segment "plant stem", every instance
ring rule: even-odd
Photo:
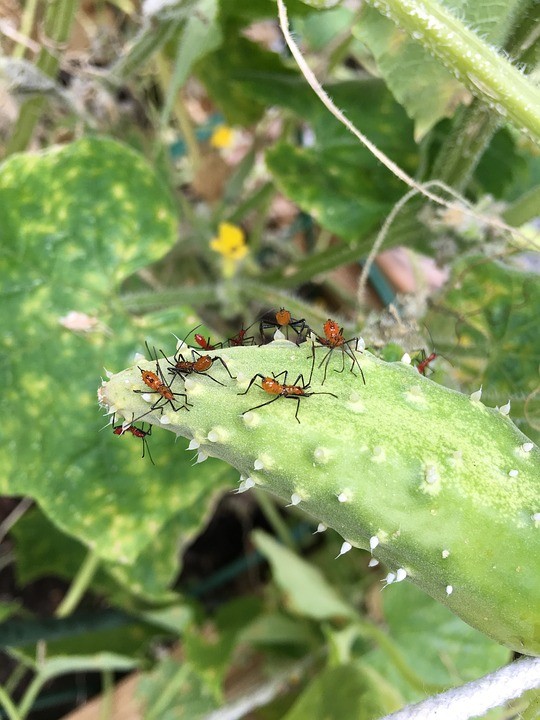
[[[258,488],[254,488],[258,504],[265,517],[277,536],[285,546],[296,553],[296,546],[292,535],[289,528],[283,519],[270,495],[264,491]]]
[[[351,243],[343,242],[328,249],[314,254],[302,260],[301,264],[289,266],[289,272],[284,273],[282,268],[266,271],[259,279],[261,283],[280,288],[295,287],[301,284],[312,280],[315,276],[329,271],[339,266],[358,261],[369,252],[373,244],[374,235],[367,235]],[[406,245],[418,242],[418,236],[421,231],[416,214],[416,213],[402,213],[397,217],[388,232],[385,242],[385,249],[398,244]],[[421,205],[420,198],[416,204],[416,211]]]
[[[34,703],[43,685],[46,681],[46,678],[38,672],[26,690],[18,708],[18,717],[20,720],[24,720],[31,711]]]
[[[6,691],[0,685],[0,704],[3,708],[9,720],[22,720],[22,717]]]
[[[540,185],[537,185],[519,198],[506,209],[503,214],[503,219],[507,222],[517,227],[533,219],[538,216],[538,208],[540,205]]]
[[[404,679],[414,688],[424,694],[427,692],[432,693],[441,691],[446,689],[448,685],[442,685],[434,683],[428,683],[424,679],[414,672],[410,665],[399,649],[388,635],[373,624],[359,620],[356,624],[361,634],[375,641],[391,660]]]
[[[110,720],[112,713],[114,682],[113,683],[114,678],[113,673],[110,669],[102,670],[102,689],[99,716],[99,720]]]
[[[13,694],[17,688],[25,673],[27,669],[22,663],[18,663],[11,674],[4,683],[4,687],[5,691],[9,694]]]
[[[56,610],[55,615],[58,619],[68,616],[76,607],[90,584],[97,569],[101,561],[101,559],[94,550],[89,550],[88,553],[62,602]]]
[[[433,167],[431,178],[440,180],[458,191],[462,191],[467,187],[480,159],[500,124],[500,117],[495,113],[491,112],[481,100],[475,98],[470,106],[461,108],[456,115],[455,121],[451,130],[446,136]]]
[[[153,706],[146,708],[145,720],[154,720],[158,719],[164,715],[167,708],[173,699],[175,694],[189,675],[189,666],[185,663],[178,663],[178,667],[163,689]]]
[[[157,292],[141,292],[128,294],[121,297],[120,300],[125,310],[129,312],[140,313],[147,312],[154,309],[173,306],[183,304],[203,305],[212,303],[217,301],[217,287],[209,285],[195,285],[188,287],[181,287],[177,289],[165,290]]]
[[[148,61],[152,55],[160,49],[180,27],[182,21],[150,21],[141,31],[132,43],[130,48],[116,63],[112,68],[111,75],[121,80],[125,79],[135,72],[138,68]]]
[[[180,89],[174,94],[174,102],[170,102],[171,94],[171,85],[173,81],[173,76],[170,69],[168,60],[165,56],[163,52],[157,54],[155,59],[158,77],[164,95],[167,99],[161,114],[160,123],[162,130],[168,126],[171,112],[174,108],[174,115],[179,127],[186,146],[191,165],[192,172],[196,172],[198,165],[199,167],[201,157],[197,139],[189,116],[182,100]]]
[[[44,26],[44,35],[47,45],[43,45],[38,56],[36,63],[37,68],[50,77],[55,77],[59,64],[59,57],[56,51],[61,50],[64,43],[68,40],[71,27],[78,5],[78,0],[48,0]],[[35,127],[40,117],[45,101],[43,97],[37,97],[29,100],[22,105],[16,127],[7,145],[6,155],[24,151],[30,140]],[[50,51],[51,45],[55,52]]]
[[[20,35],[24,36],[25,38],[30,36],[34,22],[38,1],[39,0],[28,0],[24,5],[23,13],[19,30]],[[26,50],[25,44],[19,43],[15,47],[12,54],[12,58],[23,58]]]
[[[465,190],[484,152],[501,123],[499,115],[493,112],[479,99],[475,98],[471,106],[460,108],[455,117],[451,131],[445,137],[431,171],[431,179],[439,179],[459,191]],[[519,16],[505,44],[505,52],[514,60],[519,61],[528,49],[532,30],[536,31],[538,26],[537,22],[540,9],[536,1],[522,3]]]
[[[389,17],[419,42],[432,54],[444,63],[472,92],[505,119],[509,119],[520,130],[529,134],[536,142],[540,142],[540,91],[503,57],[482,40],[441,4],[433,0],[426,0],[421,4],[416,0],[385,0],[382,4],[377,0],[367,1]]]

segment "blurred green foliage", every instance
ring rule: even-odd
[[[4,376],[3,418],[0,427],[0,493],[30,497],[38,504],[10,530],[18,587],[51,575],[73,584],[67,597],[101,598],[130,617],[114,628],[67,628],[63,637],[48,640],[46,663],[34,663],[35,640],[10,653],[34,671],[35,681],[18,705],[22,719],[49,678],[77,669],[111,671],[151,665],[138,687],[148,718],[201,717],[235,698],[230,677],[255,658],[260,669],[235,699],[267,689],[260,718],[374,718],[425,696],[433,686],[448,686],[478,677],[508,660],[507,653],[405,583],[378,594],[379,576],[348,556],[334,563],[341,541],[332,534],[314,555],[314,566],[260,534],[256,541],[274,576],[263,597],[226,604],[210,619],[175,587],[184,549],[207,524],[218,496],[236,483],[235,473],[214,459],[198,465],[183,440],[156,431],[150,439],[155,466],[141,457],[142,443],[132,436],[114,437],[94,398],[101,375],[125,367],[148,346],[168,352],[203,318],[205,336],[225,340],[266,310],[284,305],[319,329],[328,315],[340,317],[351,336],[363,330],[370,346],[380,337],[390,341],[380,353],[392,361],[422,345],[443,356],[435,378],[470,393],[483,385],[483,401],[493,406],[511,401],[513,420],[537,442],[540,434],[538,230],[530,222],[538,213],[540,158],[537,146],[491,113],[489,95],[476,101],[422,44],[369,7],[358,12],[338,2],[289,0],[291,22],[308,60],[338,106],[383,151],[419,181],[444,177],[481,213],[521,226],[528,243],[479,223],[429,207],[419,196],[408,202],[389,229],[385,244],[423,253],[448,268],[448,278],[437,293],[420,282],[414,299],[395,301],[403,326],[383,313],[370,317],[344,282],[324,273],[365,259],[384,220],[406,189],[323,108],[289,57],[276,30],[274,0],[183,0],[144,7],[144,16],[122,1],[114,4],[119,17],[116,51],[93,90],[96,95],[124,88],[144,120],[102,122],[62,147],[51,147],[67,128],[74,137],[95,106],[67,117],[39,100],[23,104],[8,148],[21,150],[0,165],[0,358]],[[530,75],[538,72],[540,41],[532,35],[539,8],[531,0],[458,2],[442,3]],[[244,228],[250,253],[227,275],[223,259],[208,245],[223,220]],[[154,660],[148,649],[161,639],[182,641],[183,659]],[[230,127],[233,147],[217,149],[206,141],[223,117]],[[76,2],[57,3],[59,38],[67,36]],[[25,152],[24,136],[41,116],[38,137],[44,152]],[[0,605],[0,618],[25,616],[17,599]],[[291,215],[274,211],[283,197],[295,204]],[[79,571],[93,557],[95,571],[81,581]],[[364,616],[366,598],[377,607]],[[0,704],[10,706],[2,689]]]

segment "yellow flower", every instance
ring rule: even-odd
[[[214,130],[210,140],[210,145],[218,149],[225,149],[231,146],[234,138],[234,130],[230,127],[226,125],[219,125]]]
[[[210,248],[216,252],[222,255],[224,262],[224,275],[229,278],[234,272],[237,263],[243,259],[248,253],[248,248],[243,230],[239,227],[230,223],[224,222],[219,224],[218,236],[214,238],[210,241]]]

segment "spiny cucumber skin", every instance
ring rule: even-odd
[[[367,353],[357,353],[368,383],[348,371],[351,362],[345,357],[346,369],[341,374],[341,352],[334,351],[325,385],[321,388],[322,369],[315,368],[311,391],[333,391],[339,398],[317,394],[300,400],[299,423],[294,418],[297,403],[285,398],[243,416],[243,412],[272,398],[255,384],[247,395],[240,395],[254,374],[270,375],[288,369],[291,384],[301,371],[307,380],[311,368],[310,347],[276,342],[260,347],[238,347],[212,353],[223,356],[236,380],[231,380],[217,362],[209,371],[225,388],[202,375],[189,377],[185,386],[193,409],[154,411],[143,419],[200,443],[200,451],[225,460],[263,488],[300,507],[340,533],[352,546],[369,549],[371,538],[378,538],[373,554],[392,570],[404,569],[410,579],[473,626],[511,648],[525,654],[540,655],[540,451],[504,415],[464,395],[438,385],[401,363],[386,363]],[[148,411],[149,403],[132,390],[145,388],[137,365],[112,377],[99,394],[110,409],[130,420]],[[183,392],[184,381],[175,378],[172,389]],[[138,366],[155,371],[155,362],[138,362]],[[325,348],[319,348],[316,356],[322,359]],[[166,362],[160,364],[167,378]]]

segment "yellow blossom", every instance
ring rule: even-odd
[[[218,149],[225,149],[231,146],[234,138],[234,130],[230,127],[226,125],[219,125],[214,130],[210,140],[210,145]]]
[[[236,264],[244,258],[248,252],[248,248],[243,230],[239,227],[230,223],[224,222],[219,224],[218,236],[213,238],[210,242],[210,248],[216,252],[222,255],[224,262],[224,275],[230,277],[234,272]]]

